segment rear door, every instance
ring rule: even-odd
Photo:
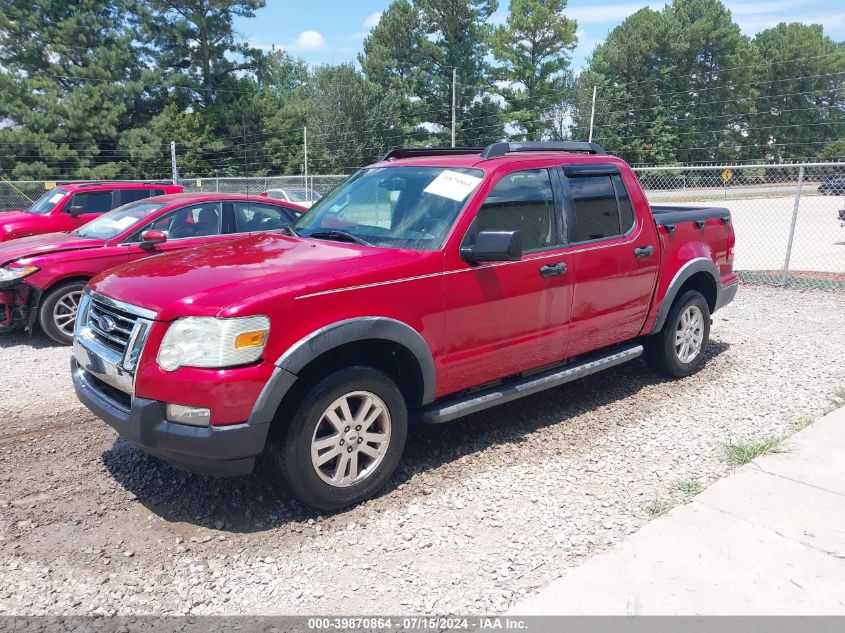
[[[249,201],[233,201],[234,233],[253,233],[283,229],[295,219],[296,215],[293,211],[282,206],[278,205]]]
[[[542,168],[516,171],[503,175],[487,194],[462,242],[466,245],[479,230],[519,230],[522,238],[523,256],[520,261],[471,264],[461,261],[456,269],[444,275],[447,345],[444,360],[449,391],[454,392],[561,360],[566,356],[567,350],[571,287],[566,271],[571,265],[562,224],[561,194],[555,177],[551,169]]]
[[[647,316],[658,271],[659,244],[655,226],[651,216],[637,216],[619,169],[614,165],[567,165],[559,172],[565,194],[568,234],[571,243],[573,296],[569,356],[574,356],[637,337]]]

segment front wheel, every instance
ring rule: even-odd
[[[701,369],[704,363],[705,351],[709,342],[710,322],[710,312],[708,303],[702,294],[694,290],[689,290],[677,299],[672,307],[661,331],[645,342],[645,359],[649,366],[658,373],[671,377],[682,377],[690,375]]]
[[[295,496],[308,505],[321,510],[337,510],[371,498],[382,489],[398,465],[404,446],[407,433],[407,411],[404,399],[396,384],[384,373],[368,367],[351,367],[334,372],[313,386],[298,406],[284,432],[276,431],[271,438],[269,448],[271,466],[276,469]]]
[[[86,285],[84,281],[75,281],[63,284],[50,291],[41,303],[39,314],[39,322],[42,329],[49,337],[58,343],[69,346],[73,341],[73,335],[79,303]]]

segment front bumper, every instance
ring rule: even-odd
[[[205,475],[232,476],[249,474],[253,470],[256,456],[263,451],[270,425],[248,423],[223,426],[194,427],[167,421],[164,402],[129,396],[105,383],[81,367],[76,358],[71,358],[71,368],[74,387],[79,400],[94,413],[117,431],[119,435],[149,454],[162,458],[174,467]]]
[[[18,281],[0,284],[0,329],[24,326],[23,328],[31,331],[37,317],[39,304],[43,289]]]

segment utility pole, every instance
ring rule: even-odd
[[[305,192],[306,202],[310,202],[310,196],[308,186],[308,160],[307,137],[307,125],[303,129],[304,153],[304,168],[305,188]]]
[[[176,162],[176,157],[175,142],[171,140],[170,145],[171,158],[172,174],[172,184],[176,185],[179,183],[179,179],[178,170]]]
[[[593,132],[593,128],[595,111],[596,97],[597,87],[595,84],[593,88],[591,115],[590,120],[589,137],[588,141],[592,143]]]
[[[452,93],[451,116],[451,147],[455,148],[456,142],[456,67],[453,67],[452,72]]]

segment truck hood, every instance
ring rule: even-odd
[[[13,238],[20,233],[25,233],[33,229],[40,230],[52,221],[48,215],[31,214],[21,210],[0,213],[0,241]]]
[[[110,270],[94,278],[89,284],[90,288],[110,298],[155,311],[159,320],[170,320],[182,316],[237,316],[240,307],[258,302],[269,297],[296,296],[348,286],[364,275],[373,282],[373,269],[390,280],[396,267],[405,267],[408,262],[421,259],[418,252],[379,248],[329,241],[292,238],[277,234],[261,234],[240,239],[186,249],[175,253],[156,256]]]
[[[24,258],[50,254],[65,251],[96,248],[103,246],[104,240],[83,238],[71,233],[51,233],[42,235],[38,235],[11,240],[7,242],[0,242],[0,265],[5,265],[12,261]]]

